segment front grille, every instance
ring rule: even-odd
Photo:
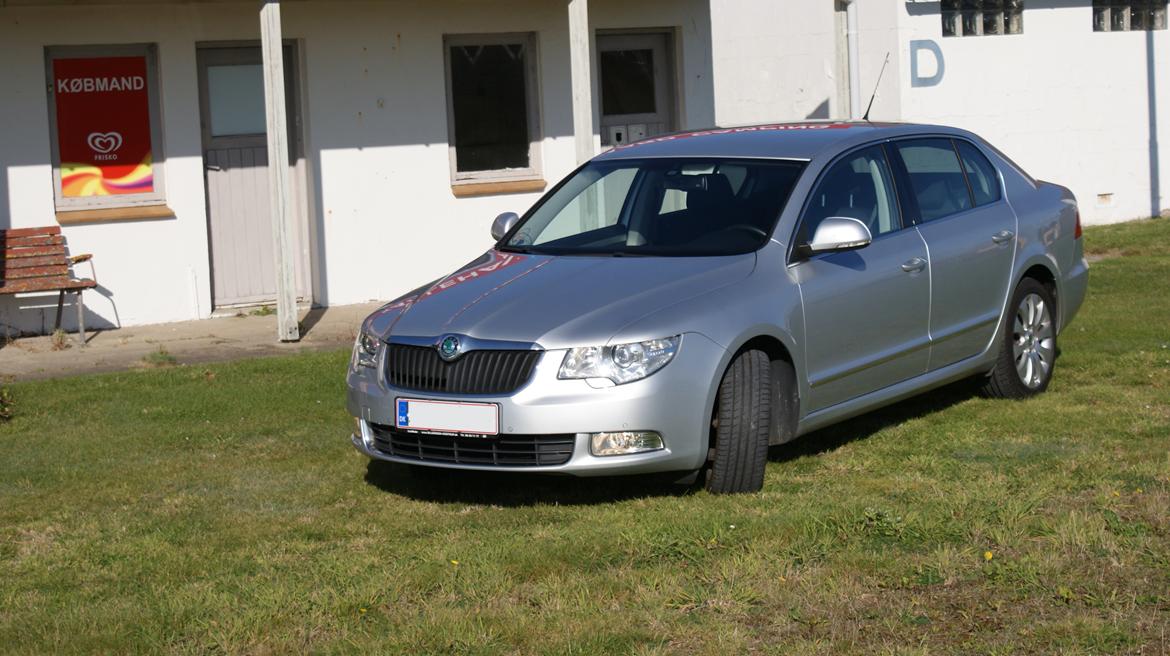
[[[529,380],[542,352],[530,350],[480,350],[467,352],[453,362],[444,362],[434,348],[396,344],[389,344],[386,362],[387,381],[392,386],[400,389],[458,394],[508,394],[519,388]]]
[[[463,437],[409,433],[388,425],[370,424],[376,450],[388,456],[427,462],[486,466],[549,466],[565,464],[571,458],[576,439],[574,434],[528,435],[504,435],[484,437]]]

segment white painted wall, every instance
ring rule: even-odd
[[[712,55],[715,81],[716,124],[721,126],[848,116],[848,105],[839,103],[838,78],[847,72],[838,64],[833,3],[828,0],[803,0],[780,2],[773,0],[711,0]]]
[[[1066,185],[1076,194],[1085,224],[1112,222],[1153,215],[1165,207],[1170,159],[1165,152],[1170,143],[1165,127],[1170,119],[1170,32],[1093,33],[1091,3],[1083,0],[1027,0],[1022,35],[942,38],[938,3],[898,3],[900,76],[901,118],[905,120],[941,123],[967,128],[984,136],[1036,177]],[[910,81],[909,42],[926,38],[939,44],[945,60],[945,74],[939,86],[912,88]],[[1151,123],[1162,126],[1161,151],[1153,166],[1160,174],[1152,187],[1160,189],[1160,198],[1151,199]],[[934,72],[933,58],[927,52],[919,58],[925,74]],[[1098,203],[1097,194],[1112,194],[1112,203]],[[1156,116],[1152,122],[1150,111],[1156,104]],[[1151,104],[1150,65],[1154,100]]]
[[[1085,224],[1106,223],[1148,216],[1165,209],[1170,187],[1170,133],[1170,32],[1093,33],[1089,0],[1027,0],[1022,35],[942,38],[939,2],[859,0],[862,106],[877,89],[870,119],[948,124],[977,131],[1035,176],[1071,187],[1079,200]],[[833,3],[821,0],[711,0],[712,43],[717,123],[721,125],[805,119],[823,98],[830,98],[831,117],[847,116],[847,99],[833,77],[848,74],[837,59],[845,45],[833,20]],[[929,39],[940,46],[946,64],[942,82],[932,87],[911,87],[910,41]],[[921,74],[932,74],[935,65],[929,53],[920,55]],[[891,59],[879,85],[878,76],[887,52]],[[1098,194],[1112,194],[1111,202],[1098,202]],[[1161,126],[1162,135],[1151,134],[1151,126]]]
[[[509,210],[524,212],[540,194],[454,199],[450,191],[442,43],[442,34],[518,31],[538,31],[543,132],[542,158],[545,178],[551,186],[576,166],[571,117],[567,11],[563,2],[458,3],[459,11],[438,11],[434,3],[358,5],[363,20],[356,24],[328,3],[290,3],[286,9],[286,34],[306,34],[310,124],[309,149],[320,164],[320,212],[324,222],[324,242],[318,254],[327,276],[319,282],[318,301],[332,305],[391,298],[442,275],[478,255],[491,244],[488,227],[496,214]],[[677,27],[684,75],[682,90],[684,125],[705,125],[710,119],[710,93],[703,64],[709,47],[703,2],[624,2],[595,0],[589,4],[593,29]]]
[[[455,199],[450,188],[442,35],[460,33],[537,32],[543,141],[540,145],[544,176],[551,186],[576,166],[571,120],[567,9],[564,3],[527,0],[484,2],[411,0],[399,2],[288,2],[284,7],[284,36],[300,41],[313,248],[314,300],[325,305],[391,298],[452,270],[490,247],[489,224],[499,211],[524,211],[540,194]],[[90,326],[133,325],[207,317],[212,307],[195,59],[197,41],[258,40],[260,23],[254,2],[0,8],[0,144],[0,228],[54,224],[43,48],[49,44],[158,43],[167,202],[177,216],[172,220],[71,226],[63,229],[73,252],[94,252],[100,291],[86,293]],[[593,29],[670,28],[675,33],[682,127],[703,127],[714,123],[708,7],[705,0],[590,1]],[[37,311],[38,299],[0,297],[0,325],[40,331],[52,322],[52,310]]]

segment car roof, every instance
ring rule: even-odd
[[[678,132],[615,147],[598,156],[594,161],[607,161],[625,159],[676,157],[736,157],[808,160],[829,149],[834,150],[870,140],[929,132],[958,133],[954,128],[901,123],[809,121],[803,122],[765,124]]]

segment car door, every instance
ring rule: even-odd
[[[928,354],[929,276],[927,248],[917,231],[903,226],[894,180],[885,147],[879,144],[848,153],[827,169],[807,201],[794,243],[808,243],[822,219],[834,216],[859,219],[869,227],[873,238],[871,244],[857,250],[815,255],[793,263],[790,270],[800,288],[805,319],[805,361],[810,393],[806,409],[813,412],[866,394],[925,373]]]
[[[1004,199],[998,173],[984,155],[969,141],[947,138],[898,140],[894,145],[907,180],[917,228],[930,252],[931,281],[930,348],[929,370],[935,370],[982,353],[991,342],[996,332],[1010,281],[1015,249],[1016,217]]]

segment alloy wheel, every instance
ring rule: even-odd
[[[1024,297],[1017,309],[1013,327],[1013,353],[1016,369],[1020,379],[1030,390],[1040,388],[1048,378],[1055,358],[1055,332],[1051,314],[1047,305],[1040,295],[1032,293]]]

